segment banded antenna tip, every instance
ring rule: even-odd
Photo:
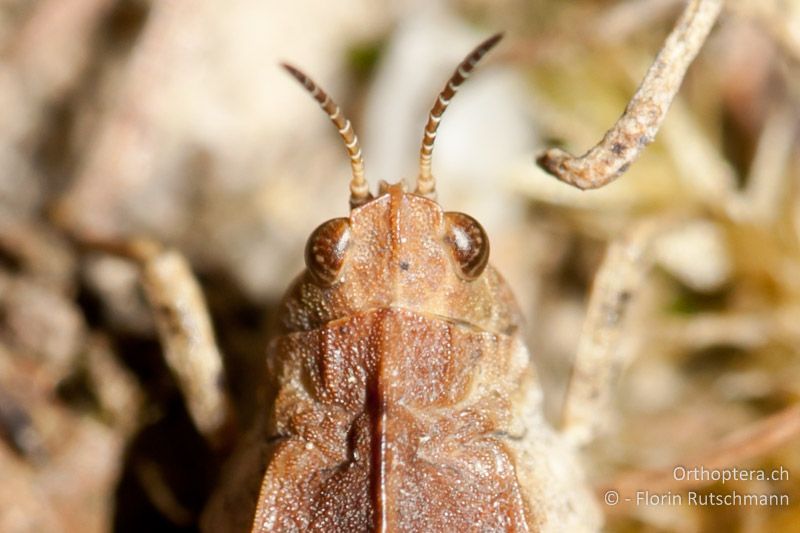
[[[493,48],[503,37],[504,33],[500,32],[493,35],[474,48],[457,67],[442,90],[437,97],[431,110],[424,131],[420,151],[419,172],[415,192],[432,198],[435,197],[435,180],[432,174],[431,165],[432,153],[438,127],[444,112],[460,86],[469,76],[481,58]]]
[[[280,65],[305,88],[318,103],[337,129],[344,143],[350,159],[352,178],[350,182],[350,203],[351,207],[362,205],[372,198],[364,174],[364,166],[361,148],[357,137],[350,122],[345,116],[340,107],[312,79],[299,69],[290,64],[281,62]]]

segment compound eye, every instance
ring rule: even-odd
[[[489,256],[489,242],[485,231],[477,220],[466,214],[455,212],[445,212],[446,227],[445,242],[450,246],[452,255],[457,266],[460,277],[467,280],[473,280],[479,277],[487,265]]]
[[[316,281],[326,286],[332,285],[338,277],[344,264],[345,256],[350,240],[350,227],[348,218],[336,218],[323,223],[313,231],[307,242],[305,250],[305,262],[308,269]]]

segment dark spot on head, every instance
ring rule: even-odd
[[[651,137],[650,137],[646,135],[643,135],[639,137],[638,142],[639,146],[642,147],[646,146],[648,144],[652,141]]]
[[[629,169],[630,165],[630,163],[626,163],[619,167],[619,168],[617,172],[618,175],[623,173],[627,171]]]
[[[404,271],[408,271],[410,267],[409,263],[406,261],[401,261],[399,265],[400,269]]]
[[[622,155],[623,152],[625,148],[626,147],[622,144],[617,142],[613,144],[611,150],[614,154],[618,156]]]

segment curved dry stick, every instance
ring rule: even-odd
[[[697,54],[721,11],[722,0],[691,0],[646,75],[621,117],[598,144],[581,157],[576,157],[558,148],[547,149],[537,160],[539,166],[562,181],[581,189],[592,189],[604,186],[624,173],[646,145],[652,142],[679,88],[687,69]]]
[[[350,200],[351,208],[364,204],[372,198],[369,191],[364,175],[364,166],[361,148],[357,137],[352,127],[350,120],[345,117],[340,108],[319,86],[304,73],[290,64],[282,63],[281,66],[303,85],[329,117],[337,129],[344,142],[351,162],[352,176],[350,187],[351,195]]]

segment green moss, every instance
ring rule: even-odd
[[[380,60],[386,48],[387,40],[383,38],[373,40],[363,41],[355,44],[347,50],[347,62],[351,70],[359,81],[364,81],[369,79],[372,75]]]

